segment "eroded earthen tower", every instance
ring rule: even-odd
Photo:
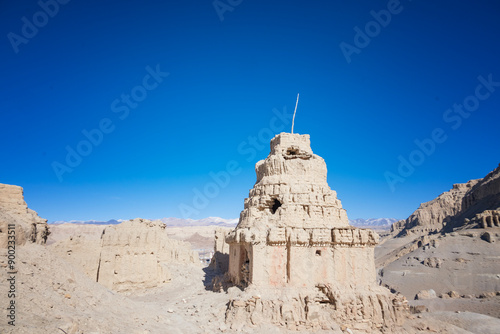
[[[244,317],[259,318],[258,314],[271,317],[273,321],[300,324],[327,322],[331,319],[364,324],[365,329],[379,327],[394,322],[405,307],[403,299],[390,294],[388,290],[377,285],[374,261],[374,247],[378,242],[378,236],[375,232],[350,226],[347,215],[334,191],[327,185],[327,169],[324,160],[311,151],[309,135],[282,133],[271,139],[271,151],[268,157],[256,164],[257,181],[245,202],[238,226],[227,236],[226,241],[229,245],[229,276],[232,283],[252,291],[264,291],[260,300],[237,301],[228,308],[228,320]],[[289,316],[283,310],[283,305],[291,310]]]
[[[251,283],[264,286],[315,286],[319,284],[362,284],[375,281],[375,273],[373,247],[378,241],[378,235],[372,231],[354,228],[349,225],[347,215],[334,191],[327,185],[327,169],[324,160],[311,151],[309,135],[282,133],[271,140],[271,153],[267,158],[256,165],[257,181],[246,200],[237,229],[226,239],[230,246],[230,275],[235,284],[245,286]]]

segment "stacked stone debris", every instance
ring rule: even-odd
[[[347,215],[334,191],[328,186],[326,162],[311,151],[309,135],[282,133],[271,139],[271,151],[268,157],[256,164],[257,181],[245,202],[237,228],[226,237],[229,248],[229,277],[232,283],[244,289],[249,299],[231,301],[226,316],[228,322],[236,329],[246,323],[255,325],[267,321],[294,328],[310,327],[333,328],[341,324],[360,330],[386,329],[401,322],[405,317],[407,310],[406,300],[377,285],[374,261],[374,247],[378,242],[378,236],[374,231],[355,228],[349,225]]]

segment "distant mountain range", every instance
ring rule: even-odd
[[[349,223],[354,226],[357,227],[390,227],[394,222],[398,221],[398,219],[392,218],[375,218],[363,219],[360,218],[356,219],[349,219]]]
[[[94,220],[82,221],[78,220],[62,221],[56,221],[48,223],[50,224],[62,224],[66,223],[77,224],[83,224],[102,225],[114,225],[119,224],[125,220],[120,219],[116,220],[112,219],[108,221],[98,221]]]
[[[225,219],[218,217],[210,217],[202,219],[197,220],[189,219],[185,219],[172,217],[170,218],[166,218],[158,219],[163,222],[168,226],[172,227],[193,226],[212,226],[214,225],[224,227],[233,227],[237,225],[239,219]]]
[[[209,226],[234,227],[238,223],[238,219],[225,219],[218,217],[210,217],[202,219],[197,220],[189,219],[185,219],[170,217],[171,218],[151,219],[154,220],[159,220],[163,222],[170,227],[195,226]],[[78,220],[64,221],[54,221],[49,224],[62,224],[66,223],[79,224],[107,225],[114,225],[126,221],[122,219],[112,219],[108,221],[98,221],[94,220],[82,221]]]
[[[158,219],[170,227],[195,226],[210,226],[233,227],[237,225],[239,219],[225,219],[218,217],[210,217],[197,220],[191,219],[186,219],[171,217],[165,218]],[[364,219],[358,218],[358,219],[349,219],[350,224],[357,227],[388,227],[398,220],[393,218],[374,218]],[[108,221],[98,221],[94,220],[84,221],[75,220],[67,221],[56,221],[50,224],[61,224],[65,223],[82,224],[105,225],[114,225],[125,221],[121,219],[113,219]]]

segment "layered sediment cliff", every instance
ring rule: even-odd
[[[40,218],[35,211],[29,209],[24,199],[23,188],[15,185],[0,184],[0,248],[4,248],[7,246],[9,225],[15,228],[15,239],[17,245],[23,245],[28,242],[40,244],[44,245],[50,232],[49,231],[46,219]]]
[[[500,210],[500,165],[498,167],[483,178],[469,181],[461,184],[454,184],[452,188],[448,191],[443,193],[436,198],[428,202],[421,204],[419,208],[403,222],[400,221],[393,224],[392,229],[393,234],[405,235],[408,234],[417,234],[421,235],[438,232],[450,232],[457,228],[464,227],[473,223],[478,223],[477,215],[485,215],[490,211],[495,211]],[[495,214],[492,214],[493,222]]]

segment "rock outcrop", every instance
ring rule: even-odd
[[[226,238],[229,248],[229,271],[227,276],[233,284],[245,289],[246,298],[231,301],[225,319],[236,330],[243,323],[257,324],[268,321],[297,329],[303,327],[332,329],[339,324],[347,324],[355,329],[371,331],[378,328],[386,328],[404,321],[408,309],[405,298],[391,294],[387,289],[377,285],[373,251],[379,236],[371,230],[365,230],[349,226],[347,215],[334,191],[327,184],[327,169],[324,160],[311,152],[309,135],[282,133],[272,139],[270,156],[256,164],[257,181],[245,202],[238,226]]]
[[[439,195],[437,198],[428,202],[421,204],[419,208],[403,222],[401,221],[394,223],[391,230],[394,235],[402,235],[413,234],[422,235],[439,232],[450,232],[457,228],[466,227],[478,227],[499,226],[497,211],[500,215],[500,179],[500,165],[482,179],[472,180],[462,184],[454,184],[452,189]]]
[[[466,222],[476,225],[479,227],[483,228],[494,227],[500,227],[500,210],[486,210],[476,215],[470,220]]]
[[[3,280],[8,278],[2,265],[7,257],[0,256],[0,266],[2,282],[0,284],[0,300],[7,306],[10,299],[15,301],[16,320],[14,326],[7,324],[9,310],[6,306],[1,309],[0,334],[27,334],[64,333],[71,334],[84,333],[88,334],[141,333],[177,333],[178,327],[171,323],[164,310],[151,303],[147,303],[129,298],[122,294],[115,293],[87,277],[79,268],[68,263],[52,252],[50,246],[39,245],[32,243],[23,245],[17,254],[16,269],[16,298],[12,299],[8,298],[9,285]]]
[[[403,323],[409,310],[406,299],[401,295],[391,295],[386,288],[374,286],[359,290],[351,289],[342,290],[337,286],[323,285],[313,290],[297,289],[282,290],[270,289],[256,289],[252,287],[246,290],[240,299],[231,300],[226,313],[226,321],[230,323],[233,330],[240,330],[246,326],[257,326],[266,322],[296,330],[307,331],[322,329],[327,330],[338,330],[342,328],[351,328],[358,331],[357,333],[391,332],[390,328],[397,324]]]
[[[428,289],[430,290],[422,290],[418,292],[415,296],[415,300],[429,299],[436,298],[437,298],[436,292],[432,289]]]
[[[229,244],[226,243],[226,238],[231,229],[225,228],[216,228],[214,235],[214,253],[210,263],[210,268],[214,270],[219,274],[224,274],[228,271],[229,267]],[[216,285],[215,290],[216,290],[220,287]]]
[[[496,208],[500,207],[500,163],[499,166],[474,185],[472,189],[465,195],[462,201],[462,209],[465,211],[472,209],[475,211],[483,211],[489,208]]]
[[[399,220],[391,224],[391,228],[390,230],[391,234],[392,234],[396,232],[400,233],[399,232],[404,229],[406,222],[406,220]]]
[[[77,265],[92,279],[115,291],[122,292],[153,287],[169,281],[171,279],[168,267],[170,263],[199,263],[197,254],[190,249],[189,244],[181,241],[168,238],[165,229],[165,224],[159,221],[151,221],[140,218],[109,226],[104,228],[100,239],[89,238],[79,235],[71,237],[67,240],[57,242],[50,246],[68,261]]]
[[[23,195],[23,188],[15,185],[0,184],[0,248],[7,248],[8,232],[8,228],[15,228],[16,245],[23,245],[28,242],[40,244],[44,245],[50,232],[49,231],[46,219],[40,218],[36,212],[28,208]]]

